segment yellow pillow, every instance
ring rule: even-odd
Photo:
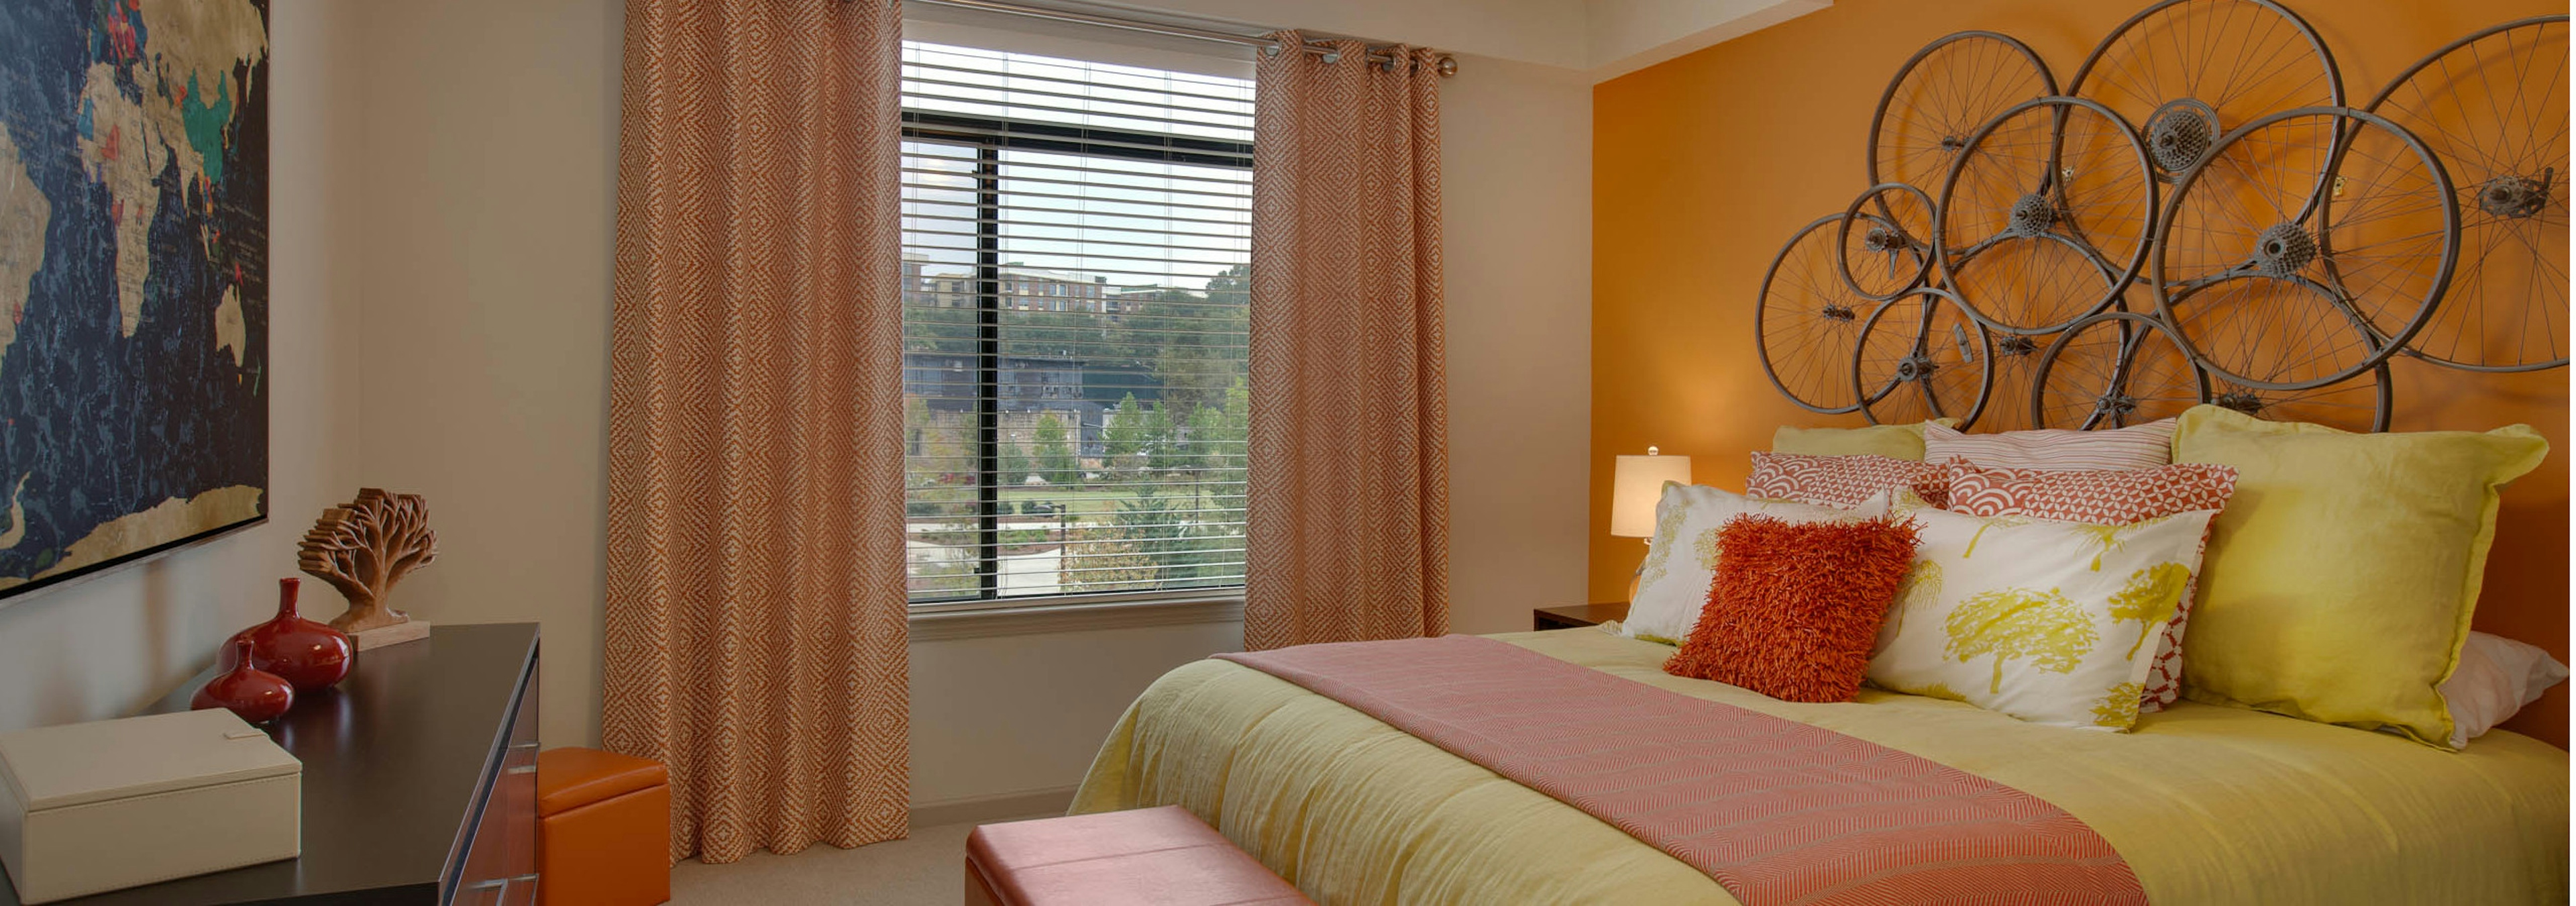
[[[1776,430],[1772,453],[1839,456],[1846,455],[1875,455],[1898,459],[1921,461],[1925,455],[1922,423],[1881,425],[1858,428],[1802,428],[1783,426]],[[1956,426],[1958,419],[1944,418],[1933,421],[1947,426]]]
[[[2185,697],[2369,729],[2393,729],[2426,744],[2447,747],[2452,723],[2437,687],[2454,670],[2478,596],[2502,486],[2539,465],[2548,444],[2524,424],[2489,431],[2355,434],[2313,424],[2272,422],[2206,404],[2181,415],[2174,439],[2174,462],[2227,464],[2239,471],[2236,487],[2209,540],[2185,651]]]

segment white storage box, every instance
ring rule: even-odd
[[[298,856],[300,851],[300,762],[229,711],[212,709],[0,733],[0,857],[22,903],[35,904]]]

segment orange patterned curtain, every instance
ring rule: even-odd
[[[902,505],[898,252],[899,9],[883,0],[626,0],[610,407],[610,467],[603,735],[607,749],[665,761],[672,777],[673,857],[730,863],[759,847],[790,854],[817,840],[845,847],[905,836],[908,817],[908,688]]]
[[[1364,44],[1337,41],[1334,59],[1296,51],[1302,36],[1285,31],[1271,37],[1290,49],[1264,56],[1258,64],[1253,205],[1246,648],[1260,650],[1309,643],[1440,635],[1447,630],[1447,497],[1438,116],[1436,53],[1396,46],[1393,65],[1371,62]]]

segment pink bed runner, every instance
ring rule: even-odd
[[[2123,859],[2084,823],[2045,801],[1975,775],[1843,734],[1617,677],[1487,638],[1449,636],[1395,641],[1309,645],[1263,652],[1219,655],[1329,697],[1496,773],[1582,810],[1710,875],[1747,906],[1840,903],[2144,904],[2144,892]]]

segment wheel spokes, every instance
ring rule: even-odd
[[[2399,74],[2367,107],[2421,139],[2448,169],[2461,215],[2460,264],[2437,312],[2409,343],[2409,352],[2432,362],[2471,370],[2514,371],[2562,366],[2569,360],[2564,333],[2568,325],[2568,20],[2563,15],[2506,23],[2454,41]]]

